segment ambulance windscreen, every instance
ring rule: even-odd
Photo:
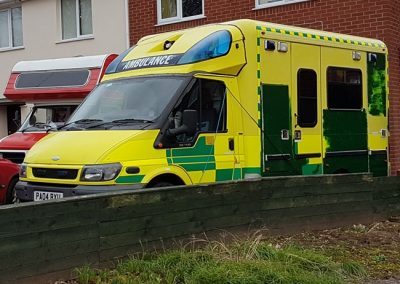
[[[140,77],[111,81],[107,81],[101,84],[95,89],[91,93],[71,117],[67,124],[73,127],[79,125],[80,128],[95,130],[98,125],[107,129],[115,129],[122,126],[126,128],[135,129],[140,128],[143,123],[149,123],[158,119],[163,112],[164,108],[169,104],[172,98],[178,91],[182,87],[186,84],[187,78],[178,76],[153,76],[149,77]]]

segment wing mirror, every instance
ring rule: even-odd
[[[190,136],[195,134],[197,130],[198,117],[198,113],[197,110],[187,109],[189,110],[184,110],[182,116],[182,125],[179,127],[173,129],[169,129],[169,134],[174,136],[185,133],[186,134],[190,135]]]

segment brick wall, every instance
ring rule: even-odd
[[[384,0],[380,1],[370,0],[315,0],[265,9],[253,10],[255,6],[255,0],[223,0],[217,1],[205,0],[205,14],[206,18],[198,20],[157,26],[157,10],[156,1],[130,0],[130,39],[132,44],[145,35],[211,23],[220,22],[242,18],[246,18],[317,29],[380,39],[384,41],[388,46],[390,54],[390,92],[391,108],[390,112],[391,146],[391,153],[392,173],[396,173],[400,166],[400,112],[396,111],[400,106],[400,64],[399,60],[400,54],[400,0]]]
[[[392,173],[397,173],[400,169],[400,91],[400,0],[394,0],[392,3],[390,0],[387,9],[387,13],[385,17],[385,42],[388,46],[389,50],[389,59],[390,93],[389,97],[390,101],[390,122],[389,122],[391,134],[390,141],[390,153],[392,165]]]

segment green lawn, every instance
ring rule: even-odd
[[[196,245],[190,244],[185,246],[178,250],[168,251],[149,254],[140,254],[133,256],[128,260],[120,263],[113,270],[98,270],[88,267],[84,267],[76,270],[78,283],[185,283],[189,284],[216,283],[242,284],[261,283],[342,283],[357,282],[366,276],[364,269],[358,264],[354,262],[336,262],[332,258],[314,250],[304,248],[291,245],[282,247],[263,241],[261,234],[257,234],[246,240],[241,240],[237,238],[230,242],[214,241],[196,241]],[[199,242],[204,244],[199,248],[195,248]]]

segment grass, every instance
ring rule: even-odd
[[[133,256],[128,260],[120,263],[113,270],[100,270],[84,267],[76,270],[78,283],[87,284],[96,283],[100,284],[107,283],[129,284],[140,283],[184,283],[188,284],[225,283],[229,284],[252,283],[256,284],[271,283],[339,283],[357,282],[365,277],[366,273],[360,265],[354,262],[345,262],[339,263],[334,261],[329,257],[315,251],[292,245],[282,247],[273,245],[263,240],[262,234],[259,232],[244,240],[233,235],[233,240],[225,241],[196,240],[176,250],[148,254],[144,253]]]

